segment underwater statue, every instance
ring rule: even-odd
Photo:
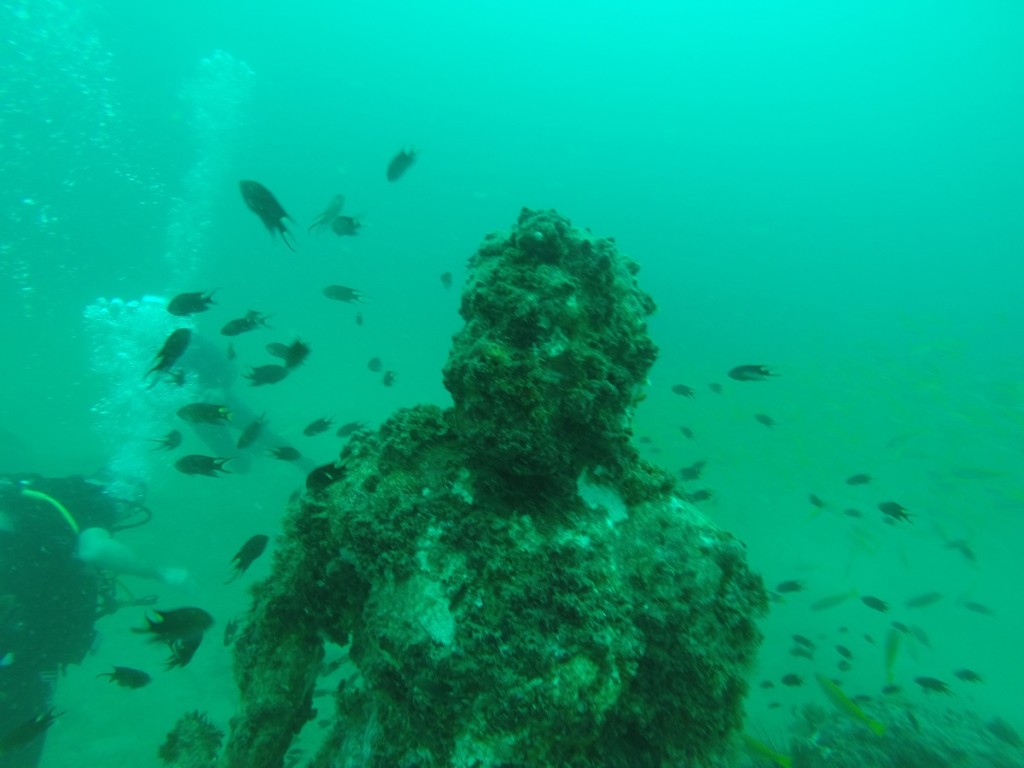
[[[490,235],[472,259],[460,311],[466,325],[455,337],[443,378],[455,404],[449,410],[427,405],[398,411],[376,431],[355,433],[336,462],[312,473],[305,495],[289,509],[271,577],[254,588],[254,609],[237,642],[235,670],[241,699],[218,767],[279,767],[295,736],[312,718],[332,717],[310,766],[531,766],[706,766],[726,752],[741,722],[747,675],[761,637],[756,622],[767,606],[762,580],[747,568],[743,545],[679,497],[671,474],[641,460],[631,442],[630,420],[657,352],[645,325],[655,305],[636,285],[637,265],[619,253],[612,241],[578,230],[556,212],[524,210],[511,233]],[[336,687],[332,708],[313,698],[328,643],[341,647],[346,680]],[[192,714],[168,738],[178,744],[196,721]]]

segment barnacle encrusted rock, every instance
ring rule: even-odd
[[[617,470],[634,459],[629,443],[630,414],[658,350],[646,333],[646,319],[654,310],[653,300],[636,286],[637,264],[617,253],[614,243],[573,229],[568,221],[552,212],[522,211],[516,230],[504,237],[490,236],[469,263],[470,278],[462,296],[461,314],[466,326],[456,335],[443,379],[455,402],[454,423],[459,435],[472,445],[473,468],[513,484],[519,493],[526,487],[565,493],[586,466]]]
[[[158,755],[163,765],[169,768],[212,768],[215,764],[224,734],[206,718],[205,714],[198,711],[193,711],[183,716],[158,750]]]
[[[710,766],[724,751],[739,723],[747,669],[760,638],[755,621],[766,605],[762,580],[747,569],[741,543],[713,526],[675,493],[672,476],[640,460],[629,442],[630,415],[656,351],[644,324],[654,305],[635,283],[636,267],[611,243],[575,229],[557,213],[524,211],[512,233],[490,236],[473,259],[461,310],[466,326],[456,337],[444,377],[455,407],[422,406],[397,412],[376,432],[354,436],[332,469],[291,507],[271,577],[254,589],[254,612],[237,645],[236,672],[242,696],[221,766],[255,768],[278,766],[296,733],[313,717],[312,699],[327,640],[346,649],[348,670],[335,695],[336,714],[312,765],[393,767]]]

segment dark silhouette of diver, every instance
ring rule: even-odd
[[[80,545],[95,532],[108,533],[148,522],[149,512],[139,503],[112,499],[102,486],[82,477],[46,478],[35,475],[4,475],[0,477],[0,768],[34,768],[39,762],[47,728],[55,715],[50,705],[56,679],[67,665],[80,663],[95,642],[95,619],[118,608],[113,574],[105,569],[105,557],[116,551],[128,571],[159,577],[158,570],[144,565],[123,545],[93,547],[83,560]]]

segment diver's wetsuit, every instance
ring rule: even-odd
[[[63,666],[81,661],[91,647],[102,587],[95,571],[74,558],[77,536],[71,524],[49,501],[24,495],[21,490],[28,489],[46,494],[64,505],[81,528],[96,526],[113,529],[120,513],[116,504],[103,493],[103,488],[79,477],[51,479],[28,475],[0,477],[0,740],[14,728],[49,710],[55,679]],[[38,763],[46,735],[41,735],[30,743],[0,756],[0,768],[34,768]]]

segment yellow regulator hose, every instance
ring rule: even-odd
[[[52,497],[44,493],[29,489],[22,489],[20,493],[24,496],[40,500],[52,505],[61,515],[77,536],[81,532],[78,523],[67,509],[62,504]]]

